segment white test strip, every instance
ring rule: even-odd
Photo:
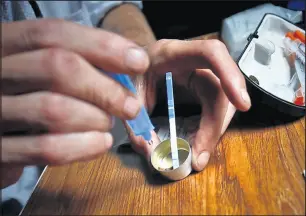
[[[168,112],[170,128],[170,135],[171,149],[172,157],[173,169],[175,169],[179,167],[179,161],[177,145],[176,125],[175,118],[175,111],[174,104],[173,89],[172,74],[173,73],[170,72],[166,73],[166,85],[167,89],[168,107]]]

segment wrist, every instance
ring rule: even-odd
[[[142,47],[150,45],[156,42],[155,36],[150,26],[141,10],[137,6],[133,4],[128,3],[124,3],[110,11],[104,19],[100,26],[104,29],[118,34],[134,42],[138,45]]]

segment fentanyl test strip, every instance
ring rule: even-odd
[[[179,161],[177,145],[176,125],[175,118],[174,98],[173,93],[173,89],[172,74],[171,72],[167,72],[166,75],[166,86],[167,90],[168,108],[168,112],[170,128],[170,135],[171,149],[172,161],[173,165],[173,169],[175,169],[179,167]]]

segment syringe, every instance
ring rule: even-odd
[[[152,136],[150,131],[154,130],[154,126],[153,126],[146,110],[144,106],[142,106],[140,111],[136,118],[131,120],[126,120],[127,123],[136,136],[142,136],[150,145],[151,143]],[[124,74],[119,74],[106,72],[108,73],[105,73],[121,84],[126,88],[132,92],[132,93],[137,94],[136,90],[129,76]]]
[[[302,43],[297,40],[294,40],[294,41],[287,37],[285,37],[283,43],[284,41],[284,45],[287,52],[290,53],[294,52],[299,60],[305,65],[305,44]]]

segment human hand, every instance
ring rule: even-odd
[[[61,20],[54,20],[42,19],[7,23],[2,23],[2,75],[1,79],[2,89],[2,121],[2,154],[1,163],[2,167],[15,166],[20,170],[20,166],[41,164],[56,165],[68,163],[80,160],[89,160],[108,150],[112,146],[113,139],[109,131],[113,125],[112,115],[124,119],[132,119],[138,114],[141,104],[137,97],[109,77],[99,72],[95,67],[108,71],[133,75],[144,73],[149,66],[149,59],[147,54],[135,44],[115,34],[101,30],[87,27]],[[27,132],[35,127],[45,133],[16,135],[16,133]],[[6,186],[10,183],[5,183],[2,187]],[[15,179],[16,174],[10,179]]]
[[[192,146],[193,154],[192,167],[197,171],[203,170],[209,160],[210,155],[229,124],[236,110],[246,111],[251,107],[251,102],[247,92],[244,78],[237,66],[230,56],[224,44],[217,40],[179,41],[181,40],[162,40],[148,48],[151,60],[151,66],[148,73],[139,81],[146,84],[138,85],[140,94],[150,113],[154,107],[156,103],[158,95],[156,95],[157,84],[161,79],[164,86],[165,72],[172,71],[174,82],[185,90],[185,95],[175,95],[175,101],[178,103],[184,103],[184,101],[177,102],[181,99],[190,102],[191,95],[202,107],[202,111],[200,123],[189,138],[189,141]],[[153,131],[154,145],[150,147],[141,137],[136,137],[130,133],[130,137],[133,143],[133,148],[138,152],[145,155],[148,160],[151,153],[155,146],[159,143],[158,138]]]

